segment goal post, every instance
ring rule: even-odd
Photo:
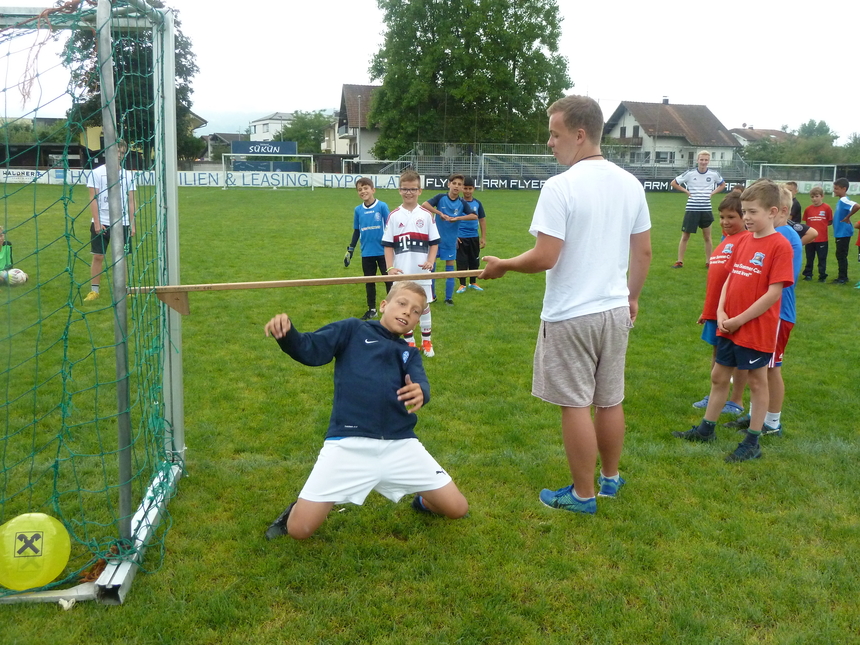
[[[7,393],[0,406],[0,525],[24,513],[45,513],[58,519],[69,533],[72,547],[69,563],[57,579],[11,590],[0,583],[0,603],[95,599],[108,604],[122,603],[138,569],[157,570],[164,555],[167,505],[184,471],[185,448],[183,403],[181,317],[152,294],[129,297],[131,290],[181,284],[179,270],[174,22],[171,10],[154,8],[143,0],[102,1],[45,8],[7,9],[0,16],[0,51],[7,69],[0,125],[0,185],[5,199],[0,224],[14,247],[15,266],[31,276],[25,284],[0,287],[0,389]],[[92,268],[90,174],[103,161],[106,169],[108,208],[113,234],[101,273]],[[121,232],[127,191],[134,196],[134,231],[124,248]],[[102,288],[96,298],[84,299],[99,276]],[[125,156],[118,155],[121,140],[128,144]],[[129,190],[126,176],[133,176],[137,186]]]
[[[812,187],[817,186],[824,188],[826,192],[832,191],[832,184],[837,178],[837,166],[830,164],[781,164],[761,163],[759,170],[759,177],[779,182],[793,181],[798,184],[798,192],[807,193]]]
[[[248,186],[272,188],[309,188],[314,191],[313,176],[315,172],[314,156],[310,154],[288,154],[255,153],[251,155],[244,153],[224,153],[222,157],[222,171],[224,179],[224,189]],[[243,181],[244,173],[263,173],[265,180],[249,182]],[[298,159],[303,169],[279,169],[278,163],[289,164],[292,159]],[[306,161],[310,170],[306,173],[303,168]],[[252,155],[256,159],[250,162],[245,159]],[[261,157],[269,160],[258,161]]]
[[[501,188],[537,188],[547,179],[564,171],[565,167],[560,165],[552,154],[481,153],[480,157],[478,177],[481,190],[486,187]]]

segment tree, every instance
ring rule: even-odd
[[[130,145],[141,148],[148,164],[154,140],[154,91],[152,77],[154,67],[151,31],[121,34],[113,39],[113,54],[118,135],[128,141]],[[96,47],[96,34],[90,29],[79,29],[69,38],[62,54],[63,64],[69,68],[76,97],[68,114],[69,122],[75,127],[102,125],[101,94]],[[192,155],[199,146],[190,129],[191,107],[191,79],[198,71],[190,40],[183,34],[178,16],[175,20],[176,114],[178,148]],[[159,9],[165,6],[161,0],[146,0],[147,4]]]
[[[309,112],[295,111],[291,122],[274,135],[274,139],[281,141],[296,141],[298,154],[319,154],[325,137],[325,130],[334,119],[325,115],[323,111]]]
[[[367,120],[379,125],[381,132],[373,151],[378,158],[393,158],[408,151],[415,141],[465,141],[534,143],[544,141],[547,120],[546,107],[572,85],[567,73],[567,59],[557,53],[561,21],[556,0],[415,0],[405,3],[400,0],[378,0],[387,28],[383,45],[372,61],[370,73],[374,80],[382,79],[382,87],[375,92]]]
[[[815,137],[828,137],[834,142],[839,136],[833,132],[824,120],[816,122],[814,119],[810,119],[807,123],[801,125],[797,132],[798,137],[812,138]]]

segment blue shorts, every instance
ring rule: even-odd
[[[437,260],[451,261],[456,260],[457,251],[456,247],[452,248],[448,248],[439,246],[438,249]]]
[[[761,352],[748,348],[737,345],[732,341],[726,337],[718,336],[717,346],[717,350],[715,358],[716,363],[725,366],[734,367],[740,370],[753,370],[766,367],[774,354]]]
[[[716,333],[717,329],[717,320],[704,320],[701,338],[703,340],[709,344],[716,347],[718,338]]]

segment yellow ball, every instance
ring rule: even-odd
[[[71,547],[69,535],[63,524],[54,518],[42,513],[26,513],[18,516],[0,526],[0,585],[13,590],[24,590],[42,586],[51,582],[60,575],[68,563]]]

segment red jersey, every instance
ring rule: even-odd
[[[718,306],[722,288],[733,266],[732,260],[734,252],[740,240],[749,235],[749,231],[744,230],[726,238],[717,246],[709,260],[706,293],[701,319],[706,320],[716,320]]]
[[[828,205],[823,203],[819,206],[810,205],[806,208],[802,218],[807,224],[818,232],[818,236],[812,241],[816,243],[828,241],[828,236],[827,227],[832,224],[833,218],[832,208]]]
[[[727,281],[724,311],[729,318],[736,317],[745,311],[766,292],[771,284],[780,283],[787,287],[794,283],[793,252],[791,245],[785,237],[778,233],[774,233],[757,239],[754,235],[745,236],[733,250],[733,266]],[[765,353],[773,353],[775,349],[781,301],[777,300],[766,312],[744,324],[734,333],[723,333],[718,329],[717,334],[728,338],[737,345]]]

